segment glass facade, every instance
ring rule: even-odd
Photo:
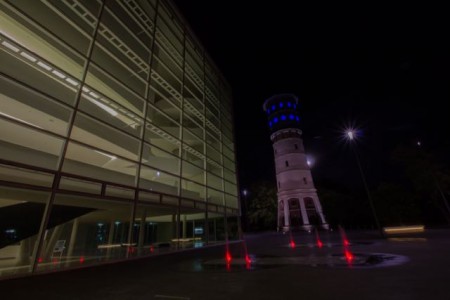
[[[239,213],[230,88],[169,0],[6,0],[0,2],[0,215],[0,278],[56,270],[156,254],[238,238]]]

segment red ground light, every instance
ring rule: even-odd
[[[320,248],[324,247],[323,246],[323,242],[321,240],[317,240],[317,246]]]
[[[354,256],[350,251],[346,249],[345,252],[345,256],[348,263],[351,263],[353,261],[354,257]]]
[[[229,252],[227,250],[225,257],[226,263],[229,264],[231,262],[232,258]]]
[[[295,242],[292,240],[290,242],[290,246],[291,248],[295,248],[296,246]]]
[[[79,260],[80,263],[84,263],[85,259],[84,256],[81,256]]]
[[[251,264],[252,261],[251,260],[249,256],[247,254],[245,257],[246,264]]]

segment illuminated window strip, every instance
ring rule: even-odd
[[[92,88],[90,89],[85,86],[83,86],[82,90],[85,97],[93,103],[103,109],[107,112],[114,116],[118,116],[118,110],[125,116],[125,115],[131,118],[135,122],[129,123],[123,120],[121,120],[129,126],[135,129],[141,124],[142,124],[142,120],[136,116],[132,114],[127,110],[116,105],[115,109],[111,108],[113,102],[104,96],[100,96],[98,92],[94,92]],[[73,86],[78,86],[80,82],[70,77],[59,69],[50,66],[48,62],[43,62],[38,59],[42,59],[37,56],[35,63],[31,65],[39,66],[46,74],[50,75],[54,79],[64,84],[69,83]],[[31,55],[23,51],[20,53],[22,57],[31,56]],[[99,102],[91,98],[92,97],[98,99],[105,103],[105,104]],[[20,52],[20,48],[16,47]],[[26,53],[26,55],[22,55],[22,53]]]
[[[13,116],[2,112],[0,112],[0,115],[4,116],[11,119],[18,121],[22,123],[24,123],[37,128],[43,129],[43,128],[39,126],[32,123],[28,122],[24,120]]]
[[[45,70],[47,74],[51,71],[51,73],[57,76],[60,80],[64,79],[73,85],[78,85],[79,82],[69,77],[59,70],[53,69],[48,65],[35,59],[36,65]],[[162,84],[161,85],[170,93],[177,99],[180,101],[181,95],[174,90],[164,79],[155,72],[152,72],[152,77]],[[183,148],[189,152],[202,159],[205,159],[205,156],[199,152],[184,144]],[[8,42],[3,41],[2,44],[6,47],[16,52],[21,50]],[[188,104],[189,109],[196,115],[198,115],[202,120],[205,117],[197,111],[192,105]],[[97,105],[107,110],[111,114],[116,116],[117,112],[112,113],[113,109],[110,108],[105,105],[103,106]],[[91,91],[88,94],[95,98],[100,98],[97,94]],[[212,165],[220,166],[212,160],[208,159]],[[20,54],[29,60],[30,55],[27,55],[27,53],[23,52],[26,55]],[[87,93],[89,89],[83,86],[83,92]],[[171,140],[170,136],[166,135],[165,138]],[[163,133],[163,131],[158,131],[159,133]],[[96,104],[102,104],[97,102],[98,103],[93,102]],[[210,123],[208,120],[207,122],[209,125]]]

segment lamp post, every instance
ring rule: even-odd
[[[248,192],[245,188],[242,192],[243,198],[243,204],[245,212],[244,226],[246,231],[248,230],[248,217],[247,200],[247,196]]]
[[[431,166],[430,168],[431,176],[441,197],[443,201],[444,206],[446,210],[447,214],[445,217],[450,224],[450,206],[444,193],[439,183],[439,181],[436,175],[435,176],[435,172]],[[421,148],[422,144],[421,141],[417,141],[416,146],[417,144],[418,148]]]
[[[353,144],[353,140],[356,139],[357,135],[355,130],[351,129],[350,129],[345,132],[346,133],[346,137],[350,142],[352,150],[355,156],[360,173],[363,183],[369,202],[373,216],[374,220],[375,220],[376,226],[382,238],[385,238],[385,235],[380,225],[380,223],[374,206],[372,198],[370,194],[364,173],[360,162],[359,157]]]

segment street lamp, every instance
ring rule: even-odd
[[[248,213],[247,200],[247,196],[248,192],[247,189],[245,189],[242,191],[243,199],[243,207],[245,211],[245,218],[243,223],[246,231],[248,230]]]
[[[346,138],[350,141],[350,146],[355,156],[363,183],[369,202],[373,216],[374,220],[375,220],[376,226],[379,231],[380,234],[384,239],[385,235],[380,225],[380,223],[374,206],[372,198],[370,194],[364,173],[360,162],[359,157],[353,144],[353,139],[354,141],[357,137],[357,131],[353,129],[349,129],[344,133],[346,134]]]

